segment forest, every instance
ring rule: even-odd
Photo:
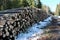
[[[15,8],[26,7],[30,6],[28,7],[34,7],[41,8],[41,4],[42,5],[40,1],[41,0],[0,0],[0,10],[3,10]]]

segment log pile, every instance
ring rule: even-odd
[[[47,15],[46,12],[42,11],[41,9],[38,9],[38,8],[22,8],[21,10],[20,9],[17,9],[11,12],[11,10],[8,11],[4,11],[5,13],[9,13],[6,16],[5,14],[0,18],[1,19],[1,22],[0,23],[2,23],[3,25],[0,25],[4,27],[0,27],[0,40],[15,40],[15,36],[17,36],[19,33],[24,32],[27,28],[31,27],[33,24],[38,23],[40,21],[44,20],[45,18],[47,18]],[[13,12],[13,14],[9,14],[11,12],[11,13]],[[19,11],[19,12],[16,12],[16,11]],[[2,22],[4,21],[4,24]],[[10,11],[10,12],[9,11]],[[1,12],[2,13],[2,12]]]

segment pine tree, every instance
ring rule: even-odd
[[[1,11],[2,4],[2,0],[0,0],[0,9]]]
[[[42,4],[41,4],[40,0],[38,0],[37,8],[41,8]]]
[[[4,4],[5,6],[4,1],[5,0],[0,0],[0,10],[3,10],[4,8]]]
[[[35,0],[0,0],[0,10],[2,10],[14,8],[25,7],[29,6],[32,7],[36,7],[36,3]],[[41,8],[41,4],[40,0],[38,0],[38,1],[37,7],[40,8]],[[36,0],[36,1],[37,1],[37,0]]]
[[[19,5],[20,1],[18,0],[13,0],[12,3],[12,8],[17,8],[21,5]]]
[[[29,4],[30,7],[35,7],[35,0],[27,0]]]
[[[23,0],[22,3],[23,8],[24,7],[29,6],[29,4],[27,0]]]
[[[8,0],[6,3],[6,9],[11,9],[12,8],[12,4],[13,4],[11,0]]]

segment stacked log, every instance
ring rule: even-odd
[[[5,11],[0,13],[10,13],[11,12],[11,13],[13,12],[13,14],[9,14],[6,17],[5,14],[2,17],[3,19],[1,20],[5,21],[4,24],[2,25],[3,27],[1,28],[1,30],[0,30],[0,40],[15,40],[15,36],[17,36],[19,33],[21,33],[21,32],[25,32],[25,31],[27,28],[31,27],[33,24],[38,23],[39,21],[41,21],[47,18],[47,15],[46,12],[43,11],[39,9],[36,8],[23,8],[21,10],[20,9],[15,9],[14,11],[11,12],[11,10],[8,11],[6,12]],[[18,10],[19,12],[16,12]],[[10,11],[10,12],[9,12]]]

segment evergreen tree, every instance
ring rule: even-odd
[[[8,9],[11,9],[12,7],[12,2],[13,1],[9,0],[6,2],[6,7],[4,8]]]
[[[3,8],[4,0],[0,0],[0,10],[1,10],[5,9]]]
[[[58,4],[56,8],[55,16],[56,14],[57,16],[60,15],[60,4]]]
[[[31,7],[35,7],[35,0],[28,0],[29,6]]]
[[[17,0],[13,0],[12,3],[12,8],[18,8],[20,6],[19,3],[21,1]]]
[[[35,0],[0,0],[0,10],[2,10],[14,8],[24,7],[28,6],[32,7],[36,7],[36,3]],[[40,8],[41,8],[41,4],[40,0],[38,0],[38,1],[37,7]],[[37,0],[36,0],[36,1],[37,1]]]
[[[23,7],[29,6],[29,4],[27,0],[23,0],[22,3]]]
[[[38,0],[37,8],[41,8],[42,6],[41,2],[39,1],[41,0]]]
[[[0,0],[0,4],[1,2],[0,6],[0,10],[10,9],[12,4],[11,5],[11,1],[9,0],[1,0],[3,1]]]
[[[0,0],[0,9],[1,11],[2,1],[2,0]]]

